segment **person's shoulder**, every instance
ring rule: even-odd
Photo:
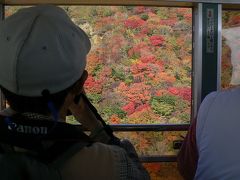
[[[235,99],[238,100],[238,98],[236,97],[240,96],[240,87],[236,87],[234,88],[226,89],[214,92],[208,95],[210,96],[207,98],[218,98],[216,99],[221,100],[227,102],[227,101]]]
[[[103,143],[97,142],[95,142],[89,146],[85,146],[85,147],[81,149],[77,152],[75,154],[72,158],[79,159],[89,159],[87,160],[94,159],[92,160],[100,159],[105,161],[110,160],[114,160],[116,155],[117,154],[123,151],[123,149],[117,146],[113,145],[108,145]]]
[[[235,96],[240,95],[240,87],[236,87],[234,88],[226,89],[222,90],[214,91],[208,94],[204,99],[203,103],[208,101],[208,102],[213,100],[217,98],[220,99],[227,99],[231,97],[237,97]]]
[[[219,91],[220,95],[232,95],[239,94],[240,92],[240,88],[238,85],[237,87],[233,87],[228,89],[226,89]]]
[[[101,143],[96,142],[98,143],[94,143],[90,146],[87,146],[81,149],[77,152],[70,158],[67,160],[62,169],[62,173],[63,177],[69,176],[71,175],[73,180],[75,176],[81,179],[96,179],[97,176],[100,179],[116,179],[117,176],[118,178],[119,172],[119,168],[118,170],[119,165],[118,154],[122,152],[122,148],[116,146],[108,145]],[[107,173],[108,177],[105,177]]]
[[[221,91],[214,91],[212,92],[207,95],[206,96],[203,100],[201,104],[201,106],[205,106],[205,105],[210,103],[211,102],[217,97],[220,92]]]

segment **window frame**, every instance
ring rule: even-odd
[[[118,2],[105,0],[100,2],[96,0],[87,1],[83,0],[76,0],[71,3],[61,0],[60,1],[54,0],[49,0],[45,3],[51,3],[61,5],[92,5],[96,4],[103,5],[146,5],[150,6],[173,7],[185,7],[192,8],[192,19],[193,23],[192,26],[193,30],[192,43],[193,41],[192,50],[193,51],[192,58],[192,88],[191,119],[196,118],[197,112],[203,97],[201,97],[201,93],[204,87],[202,84],[204,83],[201,78],[202,74],[202,48],[194,48],[197,47],[202,47],[202,43],[203,35],[202,36],[203,26],[202,22],[203,20],[202,13],[203,3],[204,5],[207,1],[198,0],[200,1],[187,0],[180,2],[178,0],[169,2],[169,1],[144,0],[140,0],[119,1]],[[189,128],[189,124],[164,124],[150,125],[142,124],[128,125],[123,124],[119,125],[110,125],[114,131],[120,131],[124,132],[129,131],[144,131],[148,132],[154,131],[158,132],[165,131],[185,131]],[[212,4],[216,3],[218,7],[218,45],[217,50],[218,56],[218,60],[217,62],[218,70],[220,70],[220,64],[219,64],[222,51],[221,48],[221,34],[222,28],[221,26],[222,10],[227,9],[235,9],[233,10],[240,9],[240,2],[221,1],[222,4],[217,4],[219,1],[215,0]],[[141,156],[140,158],[142,162],[176,162],[176,156]],[[5,3],[7,5],[33,5],[42,2],[41,0],[31,1],[30,4],[28,0],[14,1],[10,1],[6,0]],[[0,111],[5,107],[6,102],[1,92],[0,93]],[[5,5],[0,3],[0,20],[4,19]],[[220,75],[218,71],[217,79],[213,80],[219,84]]]

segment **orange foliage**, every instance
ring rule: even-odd
[[[160,171],[161,167],[161,164],[159,163],[148,163],[150,164],[146,164],[145,166],[147,169],[151,169],[152,172],[156,172]]]
[[[100,56],[96,55],[98,54],[90,53],[87,57],[87,64],[88,64],[87,68],[86,68],[89,73],[91,74],[96,66],[101,63],[101,59]]]
[[[111,124],[120,124],[120,118],[115,114],[111,116],[109,121],[110,121]]]
[[[235,25],[239,25],[240,23],[240,15],[236,15],[238,16],[233,16],[230,20],[229,24],[233,26]]]
[[[156,91],[155,95],[157,96],[161,96],[165,94],[167,94],[167,90],[163,89],[160,89]]]
[[[171,75],[165,72],[161,72],[155,75],[157,76],[153,79],[155,83],[156,82],[158,83],[161,82],[166,82],[173,83],[177,80],[176,79],[173,75]]]
[[[142,104],[150,100],[151,97],[149,92],[151,88],[151,86],[143,83],[136,83],[132,84],[129,86],[125,85],[125,83],[121,83],[118,88],[117,87],[119,93],[126,98],[130,102],[134,102],[140,104]]]

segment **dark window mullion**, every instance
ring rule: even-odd
[[[171,131],[187,131],[189,127],[189,124],[119,124],[115,125],[110,125],[113,131],[117,132],[121,132],[138,131],[142,131],[149,132],[156,131],[154,132]],[[76,125],[79,126],[81,128],[83,127],[80,125]],[[85,130],[87,131],[87,129],[82,129]]]
[[[4,97],[0,89],[0,110],[4,109],[6,106],[5,98]],[[4,10],[4,5],[2,4],[0,4],[0,20],[1,22],[4,18],[4,13],[5,15]]]
[[[129,131],[160,131],[158,132],[165,131],[187,131],[189,127],[189,124],[148,124],[121,124],[117,125],[109,125],[112,127],[113,131],[124,131],[122,132]]]
[[[5,15],[4,10],[4,5],[2,4],[0,4],[0,21],[4,19],[4,13]]]
[[[140,154],[139,159],[142,163],[156,163],[160,162],[158,163],[163,162],[176,162],[177,160],[177,156],[175,155],[170,155],[154,156],[141,156]]]

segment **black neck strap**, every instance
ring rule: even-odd
[[[77,126],[76,126],[62,122],[52,121],[41,119],[37,120],[26,117],[20,114],[17,114],[10,117],[2,116],[0,114],[0,143],[6,144],[19,147],[42,154],[46,154],[44,156],[48,157],[51,148],[53,152],[59,148],[63,150],[68,147],[72,144],[81,142],[82,143],[90,145],[93,141]],[[111,138],[110,142],[107,144],[120,145],[120,140],[113,135],[113,131],[104,121],[98,113],[96,109],[84,94],[81,94],[81,96],[88,105],[97,118],[103,125],[106,132]],[[54,146],[46,148],[45,144],[49,142],[55,142]]]
[[[110,136],[111,140],[110,140],[109,144],[120,145],[120,141],[115,135],[114,137],[113,131],[109,125],[107,125],[100,115],[95,107],[94,107],[86,96],[85,94],[81,94],[81,98],[83,98],[86,103],[87,103],[89,107],[96,117],[102,124],[104,128],[106,133]]]
[[[38,152],[46,150],[44,144],[49,141],[60,142],[75,142],[79,141],[84,142],[91,142],[90,138],[84,133],[82,131],[79,127],[65,123],[45,120],[35,120],[28,118],[24,117],[19,114],[10,117],[0,116],[0,142],[6,144],[12,145]]]

